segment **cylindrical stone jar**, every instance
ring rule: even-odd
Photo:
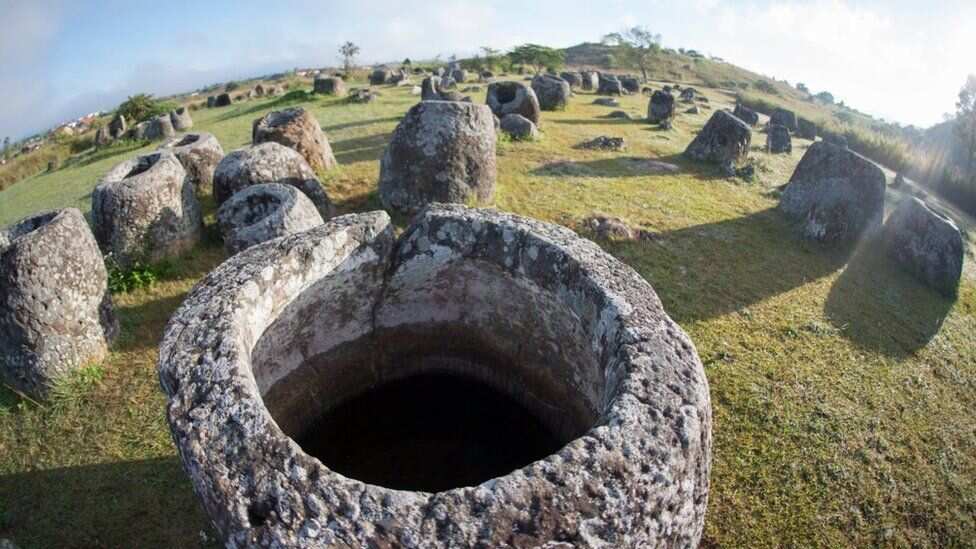
[[[172,436],[195,490],[228,547],[589,548],[696,547],[701,537],[707,501],[711,446],[711,415],[707,381],[692,342],[667,315],[650,285],[633,270],[567,229],[504,213],[435,204],[419,215],[398,239],[385,212],[340,216],[315,229],[252,247],[225,262],[194,289],[166,327],[158,367]]]
[[[54,383],[70,372],[104,357],[118,330],[118,326],[107,286],[107,273],[102,256],[87,223],[79,210],[71,208],[35,214],[0,231],[0,376],[6,384],[35,398],[44,398]]]
[[[250,186],[236,193],[219,208],[217,218],[225,249],[231,255],[249,247],[278,237],[302,232],[322,224],[323,220],[315,206],[303,193],[293,186],[272,183]]]

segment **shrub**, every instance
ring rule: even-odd
[[[149,265],[139,262],[134,263],[131,267],[123,269],[112,258],[107,258],[106,263],[108,270],[108,287],[111,293],[125,293],[138,289],[149,287],[173,273],[173,265],[166,262]]]
[[[130,124],[138,123],[168,112],[177,108],[177,104],[167,101],[156,100],[151,94],[138,94],[129,97],[126,101],[119,105],[116,112],[123,115]]]

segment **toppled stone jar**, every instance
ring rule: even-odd
[[[341,216],[311,230],[255,246],[226,261],[195,288],[167,326],[160,351],[159,371],[172,435],[195,490],[228,547],[582,547],[695,547],[701,536],[707,500],[711,445],[711,414],[706,376],[691,341],[664,311],[652,288],[633,270],[567,229],[504,213],[434,204],[419,215],[397,240],[385,212]]]

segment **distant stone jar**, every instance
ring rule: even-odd
[[[224,243],[225,250],[231,255],[254,245],[276,238],[305,231],[320,225],[324,222],[314,205],[304,194],[294,187],[286,185],[273,183],[250,186],[235,194],[228,200],[222,204],[217,213],[217,221]]]
[[[510,114],[518,114],[530,121],[538,127],[541,117],[541,110],[539,102],[533,89],[520,82],[496,82],[488,86],[486,101],[493,113],[501,119]]]
[[[414,219],[398,239],[384,211],[343,216],[311,230],[251,248],[226,261],[195,287],[166,327],[160,350],[159,378],[167,399],[166,417],[182,463],[207,513],[227,547],[605,548],[696,547],[701,538],[708,495],[711,448],[711,411],[705,371],[687,334],[667,316],[653,288],[632,269],[566,228],[499,212],[435,204]]]
[[[747,158],[751,141],[751,129],[746,123],[724,110],[720,110],[715,112],[700,132],[686,149],[684,155],[694,160],[716,164],[730,173],[734,173],[735,168]]]
[[[92,193],[92,217],[95,237],[104,251],[111,254],[113,260],[124,267],[138,261],[155,262],[184,253],[193,247],[200,239],[203,224],[200,204],[195,195],[193,186],[180,162],[171,152],[161,151],[136,157],[117,165],[104,176]]]
[[[333,214],[333,205],[311,167],[297,151],[275,142],[267,142],[233,151],[226,155],[216,168],[213,181],[213,194],[218,206],[222,204],[237,192],[251,186],[266,183],[279,183],[294,186],[304,193],[315,205],[323,219],[329,219]]]
[[[150,119],[145,131],[144,138],[151,140],[158,140],[168,138],[176,134],[169,114],[163,114]]]
[[[797,118],[794,112],[787,109],[777,108],[770,117],[770,124],[775,125],[773,124],[784,126],[791,132],[796,132],[798,128]]]
[[[845,244],[853,242],[870,232],[880,228],[884,212],[886,181],[883,171],[869,160],[849,150],[824,141],[818,141],[809,147],[795,170],[780,199],[779,208],[789,218],[799,225],[802,237],[828,244]]]
[[[776,124],[770,124],[767,135],[767,152],[774,154],[788,154],[792,152],[792,140],[789,130],[784,126]]]
[[[314,80],[313,89],[315,93],[326,95],[342,97],[347,94],[347,88],[345,83],[340,77],[328,77],[326,78],[317,78]]]
[[[217,166],[224,156],[224,151],[214,135],[206,132],[197,132],[171,138],[160,145],[159,150],[166,150],[173,153],[183,166],[190,180],[198,191],[209,193],[212,188],[213,174]]]
[[[179,107],[169,113],[170,120],[174,130],[177,132],[182,132],[192,128],[193,122],[188,109],[185,107]]]
[[[313,170],[328,170],[334,168],[337,164],[330,145],[317,119],[308,111],[301,107],[297,107],[277,111],[273,111],[254,121],[252,127],[252,144],[275,142],[295,150],[303,156]]]
[[[550,75],[536,75],[532,81],[532,88],[538,100],[540,108],[545,111],[564,110],[568,104],[571,93],[570,85],[564,80],[556,76]]]
[[[674,118],[675,112],[675,97],[666,91],[655,91],[650,100],[648,106],[648,121],[652,123],[664,123],[669,122]]]
[[[906,197],[885,222],[883,234],[886,252],[895,262],[922,282],[946,297],[951,298],[957,295],[963,267],[965,245],[960,230],[952,220],[931,208],[918,198]]]
[[[217,96],[215,101],[214,106],[217,107],[229,106],[232,102],[231,98],[229,93],[222,93]]]
[[[381,161],[379,187],[380,199],[385,207],[397,212],[413,214],[434,202],[464,203],[489,201],[493,198],[497,174],[496,161],[496,135],[493,114],[487,106],[468,103],[440,101],[422,101],[410,109],[395,130]]]
[[[0,230],[0,380],[11,387],[36,399],[46,398],[53,384],[74,370],[102,359],[119,330],[107,285],[107,273],[102,256],[86,221],[79,210],[70,208],[36,214]]]
[[[732,114],[750,126],[754,126],[758,124],[759,118],[757,113],[748,107],[737,103]]]

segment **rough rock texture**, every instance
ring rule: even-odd
[[[313,202],[323,218],[328,220],[333,214],[333,206],[314,172],[302,156],[294,150],[275,142],[267,142],[234,151],[226,155],[216,168],[213,179],[213,194],[217,204],[221,205],[235,193],[250,186],[265,183],[280,183],[294,186],[300,190]]]
[[[217,213],[217,221],[224,243],[225,250],[232,255],[252,246],[278,237],[302,232],[323,224],[323,220],[315,206],[304,194],[294,187],[275,183],[250,186],[235,194],[228,200],[222,204]]]
[[[827,133],[823,135],[823,141],[836,145],[843,148],[848,148],[848,143],[847,138],[843,135],[838,134],[834,133]]]
[[[124,135],[127,129],[127,122],[124,116],[120,113],[113,118],[108,127],[110,136],[114,139],[119,139]]]
[[[625,91],[632,94],[636,94],[640,93],[641,84],[638,78],[631,76],[624,76],[619,78],[621,85]]]
[[[222,93],[216,97],[215,103],[215,107],[219,107],[228,106],[232,103],[231,98],[229,93]]]
[[[450,101],[471,102],[471,97],[463,95],[459,92],[441,87],[444,80],[436,76],[426,78],[422,81],[421,94],[421,101]]]
[[[368,89],[353,89],[349,91],[348,100],[349,102],[363,104],[370,103],[377,98],[379,94]]]
[[[598,89],[600,84],[600,78],[599,73],[592,71],[585,71],[581,73],[581,86],[584,91],[593,91]]]
[[[770,125],[781,125],[786,127],[791,132],[797,132],[797,118],[794,112],[781,108],[777,108],[770,117]]]
[[[620,105],[619,101],[611,97],[602,97],[600,98],[594,99],[593,104],[598,105],[609,107],[619,107]]]
[[[213,175],[217,166],[224,156],[224,151],[216,137],[209,133],[203,132],[197,132],[173,137],[161,144],[158,150],[166,150],[173,153],[181,163],[186,172],[188,177],[198,191],[211,191],[213,184]]]
[[[86,221],[79,210],[70,208],[37,214],[22,220],[0,231],[0,379],[12,388],[35,398],[45,398],[52,384],[69,372],[101,359],[118,331],[118,327],[107,286],[107,273],[102,256]]]
[[[169,114],[163,114],[149,120],[145,131],[144,138],[151,140],[156,140],[168,138],[176,134]]]
[[[561,72],[559,76],[569,84],[571,88],[578,88],[582,86],[583,80],[581,73],[577,72]]]
[[[297,107],[277,111],[273,111],[254,121],[252,127],[252,144],[258,144],[268,142],[275,142],[298,151],[314,170],[328,170],[334,168],[337,164],[330,145],[317,119],[302,107]]]
[[[609,74],[599,73],[598,78],[598,88],[597,93],[603,95],[614,95],[619,96],[624,95],[624,89],[621,83],[617,77]]]
[[[370,85],[381,85],[386,84],[390,77],[391,73],[388,69],[384,69],[380,68],[373,71],[370,75],[369,79]]]
[[[886,180],[881,168],[858,154],[827,142],[819,141],[810,146],[798,165],[781,197],[779,208],[789,217],[801,225],[801,232],[804,237],[826,243],[840,243],[854,241],[867,231],[880,227],[884,211]]]
[[[588,150],[624,151],[626,147],[624,138],[620,137],[599,136],[591,140],[585,141],[577,145],[576,148]]]
[[[113,138],[111,137],[109,129],[106,127],[99,127],[96,131],[93,142],[96,148],[107,146],[113,142]]]
[[[733,114],[735,116],[750,126],[754,126],[758,124],[759,118],[757,113],[753,110],[741,104],[736,104]]]
[[[667,92],[661,91],[655,91],[650,100],[648,106],[648,121],[652,123],[661,123],[673,119],[675,112],[675,101],[674,96]]]
[[[538,75],[532,79],[531,86],[538,100],[540,108],[547,111],[562,110],[566,108],[571,94],[571,90],[569,84],[564,80],[558,77],[551,75]]]
[[[582,221],[582,227],[587,231],[591,232],[598,238],[605,240],[633,240],[635,237],[635,231],[619,218],[600,214],[596,214],[587,218]]]
[[[193,127],[193,122],[189,110],[185,107],[179,107],[169,113],[170,120],[173,128],[176,132],[183,132]]]
[[[802,138],[812,140],[816,139],[818,132],[817,125],[813,122],[800,116],[797,120],[797,135]]]
[[[494,82],[488,86],[486,102],[494,114],[500,118],[510,114],[518,114],[530,121],[538,127],[541,119],[541,109],[539,101],[534,90],[520,82]]]
[[[313,85],[313,91],[320,94],[343,97],[347,94],[347,88],[345,83],[340,77],[328,77],[324,78],[315,78]]]
[[[122,266],[127,266],[136,261],[155,262],[188,251],[199,241],[203,225],[200,205],[194,193],[194,187],[182,165],[173,153],[165,150],[136,157],[118,164],[105,175],[92,193],[92,218],[95,236],[103,250]]]
[[[886,252],[895,261],[918,279],[950,299],[957,295],[963,265],[965,248],[961,232],[952,220],[928,207],[924,202],[914,197],[906,197],[885,223],[883,234]]]
[[[493,114],[487,106],[468,103],[437,101],[422,101],[410,109],[397,127],[382,158],[379,185],[380,198],[386,208],[402,212],[413,213],[433,202],[467,203],[472,200],[488,201],[493,197],[496,179],[496,137]]]
[[[223,263],[193,290],[167,325],[160,349],[159,376],[167,400],[166,414],[175,445],[196,493],[227,547],[579,548],[696,547],[701,537],[708,496],[711,449],[711,412],[707,380],[692,341],[665,313],[652,287],[632,269],[568,229],[498,212],[437,205],[417,217],[396,243],[389,218],[382,212],[343,216],[310,231],[253,247]],[[315,358],[344,344],[392,333],[405,335],[389,352],[409,353],[425,342],[478,340],[475,350],[515,358],[512,371],[474,370],[463,374],[499,387],[563,433],[567,442],[558,452],[482,484],[431,493],[387,489],[338,474],[307,454],[285,432],[299,433],[313,415],[332,405],[327,389],[342,372],[330,368],[318,373]],[[362,368],[355,389],[368,387],[390,374],[384,361],[377,370]]]
[[[789,130],[784,126],[776,124],[771,124],[768,129],[766,151],[773,154],[792,153],[792,142]]]
[[[144,121],[135,125],[129,129],[127,134],[130,139],[137,140],[142,140],[146,139],[146,135],[150,124],[148,121]]]
[[[525,117],[519,114],[507,114],[500,120],[499,129],[510,135],[513,138],[519,140],[533,140],[538,138],[538,130],[535,124]]]
[[[714,113],[700,132],[686,149],[684,155],[697,161],[714,163],[726,169],[734,170],[736,166],[747,159],[752,137],[750,126],[724,109]]]

